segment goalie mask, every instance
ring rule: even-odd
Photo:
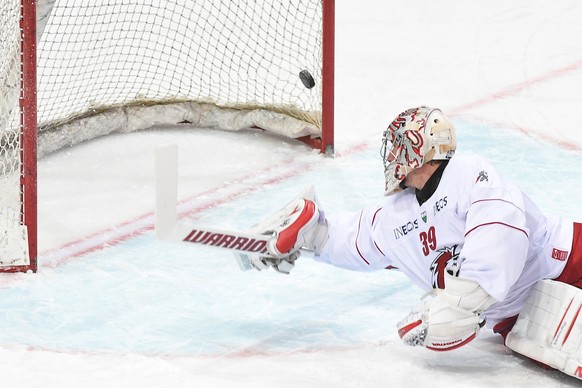
[[[385,170],[385,195],[391,195],[403,189],[402,183],[408,174],[413,170],[432,160],[447,160],[453,156],[456,148],[456,135],[453,125],[444,115],[441,110],[423,106],[417,108],[413,108],[399,114],[383,133],[383,139],[381,151]]]

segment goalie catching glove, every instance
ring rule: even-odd
[[[318,253],[328,239],[328,225],[324,214],[317,203],[314,193],[310,195],[296,200],[284,208],[285,212],[280,212],[269,218],[272,226],[268,227],[265,233],[273,236],[268,243],[266,248],[270,256],[266,257],[253,257],[252,262],[253,267],[259,271],[271,267],[279,272],[287,274],[293,269],[295,262],[300,255],[300,249],[304,249]]]
[[[485,323],[485,319],[480,314],[496,301],[481,288],[479,284],[471,280],[458,278],[448,273],[445,276],[445,289],[437,289],[424,295],[421,303],[413,308],[407,316],[397,324],[398,333],[403,342],[412,346],[423,346],[431,350],[440,351],[452,350],[467,344],[475,338]]]

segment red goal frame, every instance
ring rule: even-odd
[[[0,272],[37,272],[37,130],[36,65],[36,0],[21,0],[21,12],[20,27],[21,39],[20,62],[21,71],[19,105],[20,115],[20,160],[21,212],[22,222],[27,227],[29,250],[29,265],[0,267]]]

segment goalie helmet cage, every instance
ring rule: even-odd
[[[17,272],[36,271],[37,263],[36,143],[37,139],[36,88],[36,15],[35,2],[24,0],[0,0],[0,9],[0,137],[0,272]]]

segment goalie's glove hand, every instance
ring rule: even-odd
[[[260,271],[265,270],[271,267],[276,271],[280,273],[287,274],[293,269],[295,265],[295,261],[300,257],[300,251],[296,251],[286,256],[278,258],[268,257],[254,257],[251,259],[251,263],[254,268]]]
[[[413,346],[423,346],[429,349],[439,351],[452,350],[464,345],[473,340],[485,323],[485,319],[477,313],[456,307],[452,307],[433,291],[423,297],[423,301],[419,305],[415,306],[409,314],[397,324],[398,334],[405,344]]]
[[[328,239],[328,224],[324,214],[315,200],[306,199],[302,199],[293,204],[295,205],[290,213],[283,216],[278,220],[278,224],[272,228],[273,237],[267,245],[267,249],[270,255],[277,257],[289,257],[303,248],[316,252],[319,252]]]

